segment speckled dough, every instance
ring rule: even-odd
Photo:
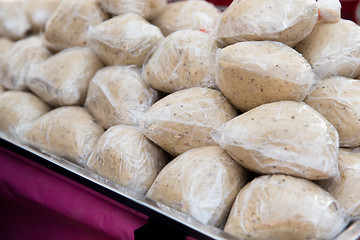
[[[160,173],[149,190],[146,196],[154,200],[172,207],[180,211],[187,213],[202,223],[213,226],[218,226],[222,224],[231,207],[238,192],[246,183],[247,179],[246,171],[233,160],[221,147],[215,146],[208,146],[194,149],[187,151],[170,162]]]
[[[190,149],[203,146],[218,145],[212,138],[210,132],[216,129],[236,116],[237,112],[223,95],[219,91],[206,88],[197,87],[179,91],[171,94],[163,98],[150,107],[146,113],[144,119],[143,126],[146,136],[172,155],[176,156]]]
[[[282,42],[292,47],[307,36],[312,30],[316,22],[318,16],[317,11],[316,0],[239,0],[233,2],[224,12],[218,25],[217,33],[218,37],[222,39],[228,44],[233,44],[240,41],[265,40],[269,40]]]
[[[141,67],[144,61],[158,46],[164,37],[159,28],[149,23],[139,15],[132,13],[128,13],[120,16],[114,17],[93,27],[90,28],[89,33],[89,43],[92,48],[98,55],[102,59],[105,64],[110,65],[120,64],[121,65],[129,65],[133,64]]]
[[[167,164],[167,154],[143,135],[140,129],[132,126],[117,125],[107,130],[100,138],[94,150],[90,156],[87,166],[94,172],[112,181],[142,194],[144,194],[148,190],[160,171]]]
[[[333,196],[312,182],[307,180],[283,175],[274,175],[272,176],[262,176],[255,179],[242,188],[237,196],[227,221],[224,231],[232,234],[241,239],[258,240],[286,240],[290,239],[295,240],[313,239],[315,240],[332,239],[344,229],[348,222],[346,213]]]
[[[10,50],[13,45],[13,43],[10,39],[6,38],[0,37],[0,65],[2,64],[1,62],[3,57],[7,54],[5,53]],[[1,83],[1,79],[0,81]]]
[[[99,70],[91,81],[89,87],[87,97],[85,102],[85,106],[89,111],[98,121],[106,130],[113,125],[127,124],[125,125],[135,125],[139,124],[139,120],[143,115],[158,98],[158,94],[157,91],[148,86],[142,79],[139,70],[134,66],[111,66]]]
[[[311,34],[296,46],[296,50],[299,51],[312,66],[316,74],[323,79],[332,76],[342,76],[350,78],[356,78],[360,73],[360,26],[349,20],[340,20],[339,22],[333,23],[321,23],[316,24]]]
[[[2,132],[7,136],[14,139],[21,141],[23,133],[30,129],[33,122],[52,109],[37,97],[31,93],[27,92],[15,91],[7,91],[0,94],[0,132]]]
[[[95,146],[99,138],[104,132],[103,128],[95,122],[93,118],[84,108],[76,106],[69,106],[57,108],[40,117],[33,125],[31,129],[24,134],[24,140],[31,145],[56,156],[62,157],[70,161],[80,165],[85,165],[88,158]]]
[[[338,134],[336,130],[323,116],[306,104],[290,101],[280,101],[278,102],[265,104],[251,110],[237,117],[226,123],[223,127],[213,134],[214,139],[237,161],[243,166],[253,171],[265,174],[281,173],[305,178],[313,180],[318,179],[326,179],[338,174],[337,159],[339,144]]]
[[[50,56],[50,52],[43,46],[43,43],[40,37],[34,36],[24,39],[20,40],[14,43],[12,47],[3,55],[1,64],[0,65],[0,80],[2,84],[6,89],[15,90],[27,90],[28,88],[26,85],[26,80],[29,73],[36,65],[44,61]]]
[[[22,3],[19,1],[6,1],[2,0],[0,3],[0,36],[9,38],[15,40],[21,39],[25,37],[26,33],[30,30],[30,24],[24,11],[22,7]]]
[[[143,75],[146,82],[151,86],[156,89],[167,93],[171,93],[179,90],[194,87],[206,87],[215,88],[215,67],[216,41],[211,35],[200,31],[190,30],[180,30],[171,34],[165,38],[146,64],[143,68]]]
[[[119,15],[131,12],[138,14],[148,20],[150,20],[157,16],[163,9],[167,5],[167,0],[102,0],[98,2],[100,2],[102,7],[105,11],[115,15]]]
[[[214,5],[210,3],[205,1],[194,0],[192,1],[182,1],[169,3],[164,9],[152,22],[155,25],[159,27],[165,36],[169,35],[173,32],[184,29],[200,30],[214,34],[217,22],[220,16],[220,11]]]
[[[64,50],[49,58],[45,61],[37,65],[29,74],[27,84],[30,90],[40,97],[45,102],[54,107],[73,105],[82,105],[85,100],[90,80],[103,65],[101,61],[97,57],[89,48],[74,47]]]
[[[85,46],[87,43],[88,30],[90,26],[94,26],[104,21],[108,17],[101,9],[98,2],[95,0],[62,0],[58,7],[48,20],[45,27],[44,37],[46,41],[47,46],[53,50],[58,51],[71,47],[78,46]]]
[[[233,105],[242,111],[247,111],[262,104],[284,100],[289,100],[301,102],[310,92],[312,86],[318,82],[317,78],[308,62],[298,53],[294,50],[286,45],[278,42],[266,41],[252,41],[237,43],[217,51],[216,78],[216,84]]]
[[[360,154],[350,152],[346,149],[340,149],[339,154],[339,164],[340,176],[336,176],[328,180],[319,181],[319,185],[323,187],[328,191],[339,201],[340,205],[349,211],[353,219],[360,219]]]
[[[61,1],[62,0],[33,0],[29,1],[26,1],[23,8],[31,24],[31,27],[33,32],[37,32],[44,31],[46,23],[57,7]]]
[[[355,147],[360,146],[360,98],[359,100],[360,92],[360,81],[343,77],[331,77],[324,80],[319,84],[316,87],[304,101],[320,113],[337,129],[339,136],[340,146],[345,147]]]

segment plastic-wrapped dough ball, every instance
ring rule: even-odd
[[[135,125],[139,124],[138,120],[150,107],[158,98],[158,94],[157,91],[148,86],[142,79],[139,70],[134,66],[109,66],[98,71],[90,83],[85,104],[85,106],[89,111],[105,129],[115,125]]]
[[[210,133],[237,115],[236,111],[224,96],[219,91],[201,87],[182,90],[171,94],[163,98],[150,107],[144,116],[143,125],[145,135],[169,153],[175,156],[193,148],[212,145],[218,145],[212,138]]]
[[[179,156],[166,165],[157,177],[147,193],[146,196],[156,201],[187,213],[202,223],[213,226],[220,226],[224,221],[238,192],[247,182],[247,175],[245,170],[239,165],[219,146],[208,146],[194,149],[188,151]]]
[[[31,93],[27,92],[15,91],[7,91],[0,94],[0,132],[3,132],[7,136],[21,141],[22,136],[27,130],[31,129],[33,122],[52,109],[37,97]]]
[[[233,105],[242,111],[246,111],[266,103],[274,102],[284,100],[289,100],[301,102],[309,94],[312,87],[318,80],[310,65],[298,52],[284,44],[279,42],[267,41],[251,41],[247,42],[240,42],[218,50],[217,54],[216,75],[216,83],[220,90],[229,100]]]
[[[107,17],[100,7],[98,2],[95,0],[62,0],[58,7],[48,20],[45,27],[44,38],[45,38],[47,47],[53,50],[58,51],[71,47],[78,46],[84,46],[87,44],[88,30],[90,26],[94,26],[104,21]]]
[[[164,35],[166,36],[176,31],[184,29],[199,30],[207,32],[214,34],[217,22],[220,16],[220,11],[212,4],[208,2],[200,0],[192,1],[182,1],[169,3],[164,9],[152,22],[155,25],[159,27]]]
[[[31,70],[38,64],[46,60],[50,56],[50,52],[44,47],[41,38],[36,36],[35,36],[20,40],[14,43],[10,50],[9,50],[3,55],[2,60],[0,67],[0,80],[2,84],[6,89],[15,90],[27,90],[26,81],[28,75]]]
[[[29,0],[31,1],[27,1],[24,5],[24,10],[27,15],[28,19],[30,20],[31,26],[33,32],[37,32],[44,31],[46,23],[57,7],[61,1],[62,0]]]
[[[360,219],[360,154],[358,153],[349,152],[349,150],[345,149],[340,149],[339,154],[339,164],[340,176],[336,176],[332,178],[327,180],[319,181],[319,185],[323,187],[328,191],[339,201],[340,205],[349,211],[352,218],[356,219]]]
[[[240,239],[259,240],[298,240],[311,239],[315,240],[334,239],[346,226],[348,222],[348,216],[345,210],[341,207],[334,197],[311,181],[284,175],[274,175],[270,176],[263,176],[256,178],[241,189],[235,200],[226,224],[224,231],[232,234]]]
[[[240,41],[265,40],[280,41],[292,47],[305,38],[312,30],[316,22],[318,16],[317,11],[316,0],[241,0],[239,1],[233,1],[231,5],[225,10],[218,25],[217,36],[222,39],[228,44],[233,44]]]
[[[317,4],[319,15],[319,20],[323,22],[338,22],[341,18],[341,4],[339,0],[317,0],[316,4]]]
[[[360,81],[343,77],[332,77],[325,79],[319,84],[316,87],[304,101],[320,113],[337,129],[339,136],[340,146],[345,147],[355,147],[360,146],[360,98],[359,100],[360,92]]]
[[[4,38],[0,37],[0,65],[2,64],[1,61],[2,63],[2,59],[6,54],[6,52],[10,50],[13,45],[13,42],[7,38]]]
[[[95,74],[103,65],[101,61],[97,57],[89,48],[74,47],[66,49],[49,58],[32,69],[28,76],[27,86],[45,102],[54,107],[73,105],[82,105],[85,101],[89,83],[92,78]]]
[[[167,164],[167,154],[143,135],[140,129],[132,126],[117,125],[110,128],[101,136],[89,158],[87,165],[93,172],[123,186],[127,187],[139,193],[144,194],[148,190],[160,171]]]
[[[335,23],[324,23],[320,22],[316,24],[310,35],[296,46],[296,50],[302,54],[312,66],[316,74],[322,79],[332,76],[342,76],[352,78],[359,76],[360,72],[360,26],[349,20],[341,20]]]
[[[190,30],[180,30],[171,34],[165,38],[146,64],[144,65],[143,72],[144,80],[151,86],[156,89],[167,93],[171,93],[183,89],[194,87],[206,87],[215,88],[215,68],[216,42],[214,38],[209,34],[200,31]]]
[[[339,146],[339,140],[337,131],[325,118],[307,104],[290,101],[279,101],[279,102],[264,104],[245,113],[231,120],[216,132],[213,133],[214,139],[237,161],[243,166],[258,173],[269,174],[281,173],[306,178],[311,180],[322,179],[326,179],[338,174],[337,158]]]
[[[105,64],[110,65],[120,64],[121,65],[133,65],[142,66],[144,61],[157,47],[164,37],[159,28],[149,23],[139,15],[133,13],[129,13],[120,16],[114,17],[100,24],[90,28],[89,33],[89,42],[91,47],[95,51]]]
[[[80,165],[85,166],[88,159],[98,140],[104,131],[100,125],[96,123],[94,119],[84,108],[77,106],[69,106],[57,108],[47,113],[34,122],[33,127],[22,136],[24,140],[31,145],[41,150],[59,157],[61,157]]]
[[[25,37],[26,33],[30,30],[30,24],[28,19],[22,7],[22,3],[18,1],[0,1],[0,36],[9,38],[15,40],[21,39]]]
[[[157,16],[163,9],[167,5],[167,0],[102,0],[98,2],[100,2],[102,7],[105,11],[114,15],[119,15],[131,12],[138,14],[148,20],[150,20]]]

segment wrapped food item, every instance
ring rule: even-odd
[[[50,56],[50,52],[43,46],[43,43],[41,38],[37,36],[33,36],[28,38],[20,40],[14,43],[12,47],[3,55],[1,64],[0,65],[0,80],[2,84],[6,89],[15,90],[27,90],[26,81],[28,75],[31,70],[38,64],[46,60]]]
[[[6,38],[0,37],[0,67],[1,69],[2,59],[6,53],[6,52],[10,50],[13,45],[13,43],[10,39]]]
[[[312,239],[317,240],[328,239],[332,239],[342,231],[346,226],[348,222],[348,216],[345,210],[341,207],[334,197],[311,181],[290,176],[280,175],[275,175],[269,176],[267,175],[256,178],[240,190],[232,207],[230,214],[226,223],[224,231],[230,233],[239,238],[254,240],[285,240],[290,239],[295,240]]]
[[[74,105],[82,105],[85,101],[89,83],[91,79],[95,74],[103,65],[101,61],[97,57],[89,48],[73,47],[64,50],[49,58],[35,67],[33,69],[29,74],[27,80],[27,85],[29,89],[41,98],[45,102],[54,107]]]
[[[324,116],[338,131],[340,146],[345,147],[355,147],[360,146],[360,98],[359,100],[360,92],[360,81],[343,77],[332,77],[325,79],[319,84],[316,87],[304,101]]]
[[[360,154],[351,152],[346,149],[340,149],[339,154],[339,164],[340,176],[336,176],[327,180],[318,181],[318,184],[324,188],[328,191],[339,201],[340,205],[344,207],[350,214],[353,219],[360,219]]]
[[[152,105],[145,115],[142,123],[144,130],[146,136],[162,148],[174,156],[179,155],[190,149],[205,146],[218,145],[211,137],[211,131],[218,128],[225,123],[237,116],[237,112],[223,95],[219,91],[201,87],[182,90],[168,95]]]
[[[156,89],[167,93],[171,93],[180,90],[193,87],[204,87],[215,88],[215,69],[216,41],[211,35],[200,31],[188,30],[180,30],[171,34],[165,38],[146,64],[143,66],[143,78],[149,85]]]
[[[269,174],[274,174],[278,173],[291,175],[306,178],[311,180],[326,179],[338,174],[337,158],[339,146],[339,140],[337,131],[323,116],[306,104],[290,101],[279,101],[279,102],[264,104],[245,113],[235,118],[228,122],[216,132],[213,133],[214,139],[237,161],[243,166],[258,173]]]
[[[86,46],[87,42],[88,30],[90,26],[94,26],[104,21],[107,17],[100,7],[98,2],[95,0],[62,0],[54,12],[48,20],[45,27],[44,38],[45,38],[47,47],[55,51],[59,51],[69,47],[82,46]]]
[[[21,141],[23,135],[26,131],[30,129],[34,121],[35,121],[43,115],[52,109],[37,97],[30,92],[12,91],[7,91],[0,94],[0,132],[2,132],[7,136],[14,139]]]
[[[0,93],[5,91],[5,90],[1,84],[0,85]]]
[[[164,38],[164,37],[159,28],[149,23],[139,15],[132,13],[128,13],[120,16],[114,17],[93,27],[90,28],[89,33],[89,44],[106,65],[113,65],[117,64],[124,65],[133,65],[142,66],[144,61],[155,49]]]
[[[161,149],[144,136],[139,128],[132,126],[118,125],[110,128],[101,136],[89,158],[87,165],[91,171],[112,181],[142,194],[145,194],[162,168],[167,164],[167,154]]]
[[[139,70],[134,66],[110,66],[99,70],[91,81],[89,87],[85,103],[85,106],[89,111],[97,120],[101,124],[103,128],[107,129],[115,125],[139,125],[138,121],[142,116],[158,98],[158,94],[157,91],[148,86],[142,79]]]
[[[33,127],[23,134],[23,139],[29,144],[43,151],[68,160],[80,165],[85,166],[88,159],[98,140],[104,131],[100,125],[96,123],[92,116],[83,108],[78,106],[67,106],[57,108],[47,113],[34,122]]]
[[[190,150],[182,154],[167,164],[157,177],[147,193],[146,196],[156,201],[174,208],[175,209],[187,213],[199,221],[204,224],[218,227],[223,223],[239,190],[247,183],[247,172],[239,165],[219,146],[207,146]]]
[[[102,0],[98,2],[100,2],[102,7],[105,11],[114,15],[119,15],[131,12],[138,14],[144,18],[150,20],[157,16],[163,9],[167,5],[167,0]]]
[[[61,1],[62,0],[29,0],[31,1],[27,1],[24,5],[24,10],[31,24],[32,31],[35,32],[39,32],[44,31],[46,23],[57,7]]]
[[[217,30],[217,36],[230,45],[242,41],[265,40],[277,41],[282,42],[291,47],[295,45],[306,37],[312,30],[317,20],[318,15],[317,11],[316,0],[241,0],[239,1],[233,1],[231,5],[225,10],[221,17]]]
[[[341,4],[339,0],[317,0],[317,2],[316,2],[319,14],[319,20],[323,22],[338,22],[341,18]]]
[[[310,65],[299,53],[286,45],[279,42],[267,41],[251,41],[247,42],[240,42],[218,50],[217,54],[216,75],[216,83],[220,90],[229,100],[234,106],[242,111],[247,111],[262,104],[284,100],[289,100],[301,102],[310,92],[313,85],[318,82],[317,78]]]
[[[0,1],[0,36],[9,38],[13,40],[16,40],[24,38],[26,34],[30,29],[30,24],[24,11],[22,7],[22,3],[18,1]]]
[[[220,11],[212,4],[208,2],[201,0],[194,0],[190,1],[182,1],[169,3],[163,10],[152,22],[155,25],[159,27],[164,35],[166,36],[176,31],[186,29],[195,30],[199,30],[215,34],[216,25],[220,16]]]
[[[296,46],[296,50],[302,54],[312,66],[315,73],[322,79],[332,76],[342,76],[350,78],[356,78],[360,73],[360,26],[351,21],[343,19],[335,23],[326,23],[320,22],[316,24],[310,35]]]

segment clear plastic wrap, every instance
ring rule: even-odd
[[[32,127],[33,122],[35,121],[43,115],[52,109],[37,97],[30,92],[12,91],[7,91],[0,94],[0,132],[6,136],[17,141],[21,141],[23,134]]]
[[[360,220],[360,153],[356,153],[352,152],[347,149],[340,148],[339,155],[339,164],[340,176],[336,176],[327,180],[318,181],[319,185],[324,188],[328,191],[339,201],[340,205],[348,210],[353,220]]]
[[[143,78],[149,85],[156,89],[167,93],[171,93],[183,89],[194,87],[206,87],[215,88],[215,67],[214,69],[216,50],[216,39],[209,34],[200,31],[190,30],[180,30],[171,34],[164,39],[149,60],[143,67]]]
[[[40,32],[44,31],[46,23],[57,7],[60,4],[61,0],[27,0],[23,7],[26,14],[31,24],[32,31],[35,32]]]
[[[90,26],[94,26],[104,21],[108,16],[102,10],[96,0],[62,0],[58,7],[48,20],[45,27],[44,38],[47,47],[55,51],[59,51],[71,47],[79,46],[82,47],[87,45],[88,30]]]
[[[308,62],[297,52],[286,45],[279,42],[267,41],[251,41],[237,43],[217,51],[216,64],[216,84],[222,92],[234,106],[242,111],[247,111],[262,104],[284,100],[289,100],[301,102],[310,93],[312,86],[319,81]]]
[[[141,66],[147,57],[149,57],[163,39],[165,39],[159,28],[149,23],[139,15],[132,13],[128,13],[110,19],[89,29],[89,43],[92,48],[103,61],[105,64],[110,65],[118,64],[123,65],[133,65]]]
[[[167,5],[167,0],[102,0],[98,2],[100,2],[102,7],[105,11],[114,15],[119,15],[131,12],[138,14],[148,20],[150,20],[157,16],[163,9]]]
[[[342,19],[335,23],[324,23],[320,22],[316,24],[311,34],[297,45],[295,49],[303,55],[312,66],[316,74],[322,79],[332,76],[342,76],[350,78],[356,78],[360,73],[360,26],[351,21]]]
[[[356,147],[360,146],[360,98],[359,100],[360,92],[360,81],[358,80],[342,77],[331,77],[326,79],[325,79],[320,83],[317,86],[305,100],[305,102],[316,110],[326,118],[337,130],[339,134],[340,147]]]
[[[339,140],[337,131],[323,116],[306,104],[290,101],[279,101],[279,102],[264,104],[245,113],[231,120],[212,134],[216,142],[220,144],[231,156],[243,166],[253,171],[265,174],[281,173],[306,178],[311,180],[322,179],[326,179],[339,174],[337,163],[337,159],[339,146]]]
[[[91,81],[89,87],[85,103],[85,106],[89,111],[105,129],[115,125],[139,125],[139,120],[143,115],[158,98],[159,94],[142,80],[140,72],[135,66],[110,66],[99,70]]]
[[[29,89],[41,98],[45,102],[54,107],[73,105],[82,105],[85,101],[89,83],[92,78],[99,69],[103,67],[102,63],[94,53],[89,48],[73,47],[64,50],[52,56],[43,62],[34,67],[27,77],[27,85]]]
[[[152,22],[155,25],[159,27],[164,35],[166,36],[176,31],[186,29],[195,30],[199,30],[213,34],[215,34],[216,26],[220,16],[220,11],[212,4],[208,2],[201,0],[193,0],[191,1],[181,1],[169,3],[164,9]]]
[[[319,14],[319,20],[323,22],[338,22],[341,18],[341,4],[339,0],[317,0],[317,2],[316,2]]]
[[[179,155],[190,149],[203,146],[218,145],[212,138],[210,132],[237,116],[237,112],[223,95],[219,91],[201,87],[182,90],[168,95],[155,103],[146,113],[143,120],[142,125],[146,136],[162,148],[174,156]]]
[[[88,159],[98,140],[104,131],[103,129],[83,107],[75,106],[57,108],[47,113],[34,122],[33,126],[23,136],[23,140],[29,144],[43,151],[66,159],[81,166],[85,166]]]
[[[222,39],[228,44],[233,44],[241,41],[264,40],[280,41],[292,47],[307,36],[312,30],[317,20],[318,15],[317,11],[316,0],[240,0],[238,1],[233,1],[231,5],[226,9],[222,15],[217,28],[217,36]]]
[[[225,219],[238,192],[247,182],[247,172],[239,165],[219,146],[208,146],[194,149],[188,151],[179,156],[166,165],[164,169],[159,174],[147,193],[146,196],[156,201],[167,205],[177,210],[187,213],[202,223],[205,224],[219,227],[224,223]]]
[[[294,240],[311,239],[315,240],[332,239],[344,229],[349,221],[347,213],[339,204],[333,196],[312,182],[307,180],[283,175],[274,175],[270,176],[263,176],[256,178],[240,190],[233,205],[224,230],[242,239],[257,240],[285,240],[290,239]]]
[[[2,0],[0,3],[0,36],[9,38],[15,40],[21,39],[25,37],[26,33],[30,30],[30,24],[24,11],[22,7],[22,1],[6,1]]]
[[[37,36],[33,36],[28,38],[20,40],[14,43],[12,47],[3,55],[0,64],[0,80],[2,84],[6,89],[13,90],[27,90],[26,81],[28,75],[31,70],[38,64],[46,60],[51,54],[43,45],[42,39]]]
[[[139,128],[131,126],[118,125],[110,128],[101,136],[96,146],[91,154],[87,163],[87,167],[93,172],[111,180],[123,186],[128,187],[137,192],[145,194],[162,168],[166,165],[168,155],[161,149],[144,136]]]

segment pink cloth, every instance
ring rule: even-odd
[[[98,193],[76,182],[46,168],[22,156],[0,147],[0,239],[5,240],[30,239],[78,239],[94,240],[101,239],[133,239],[135,229],[140,227],[147,223],[148,217]]]

